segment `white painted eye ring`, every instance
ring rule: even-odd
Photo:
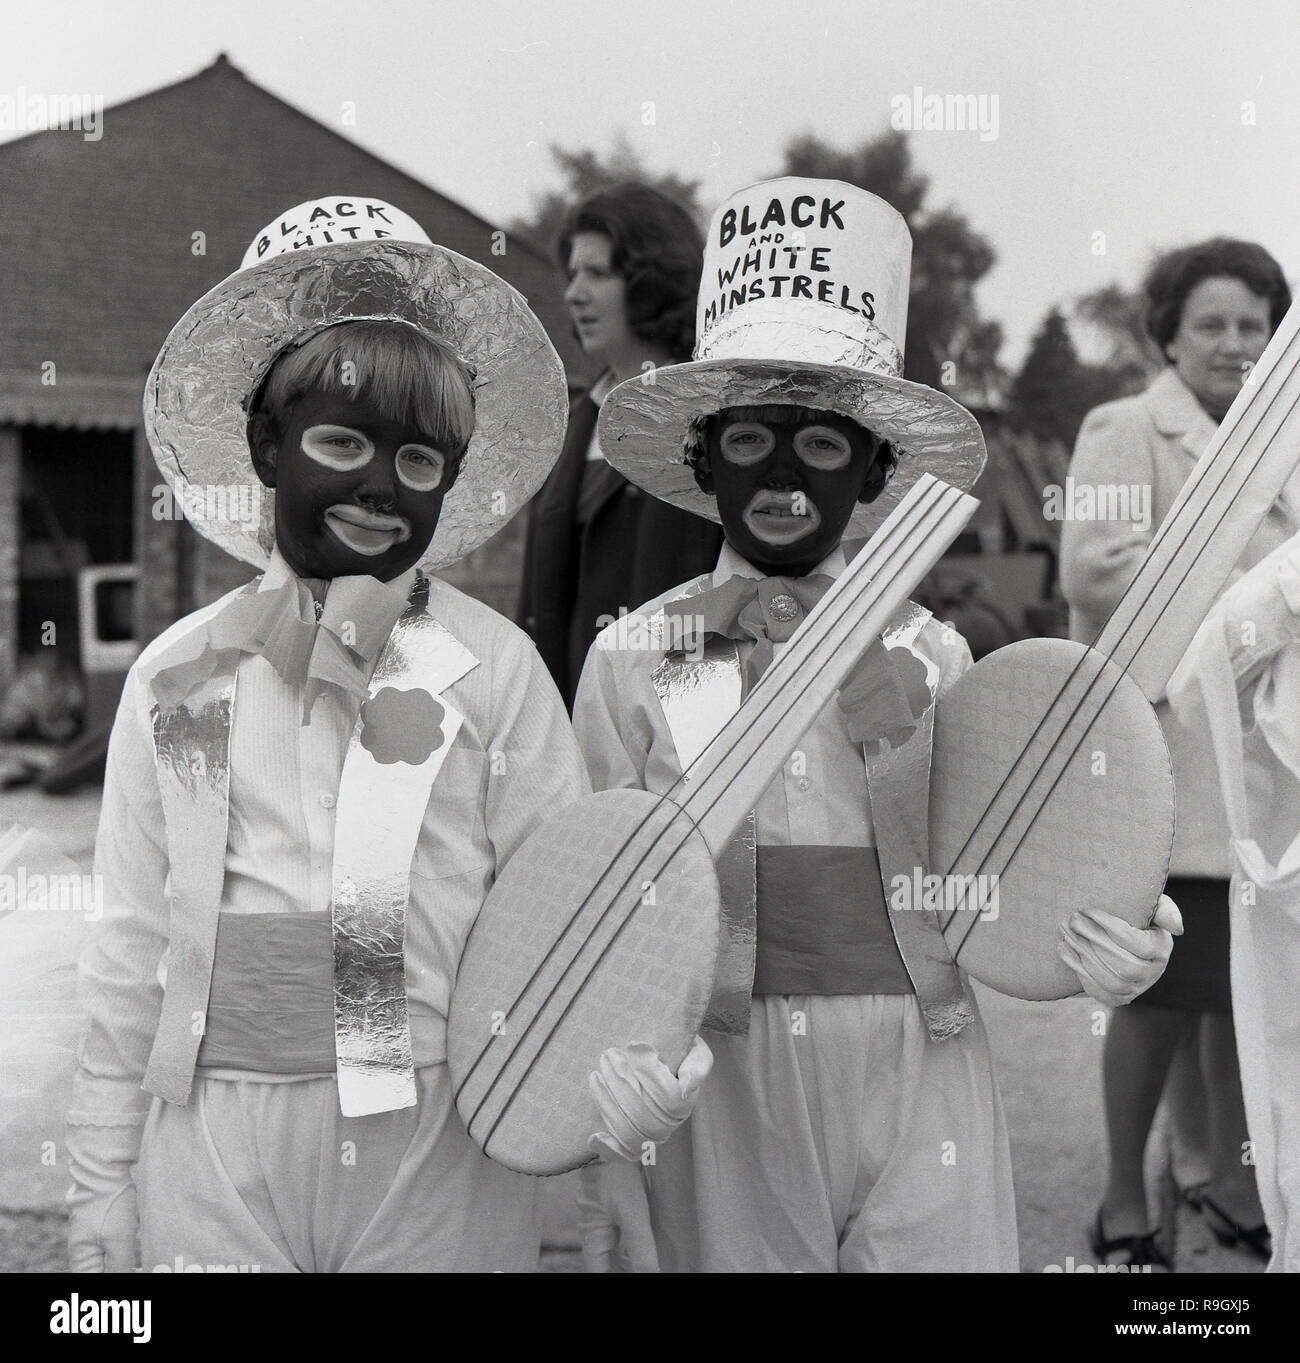
[[[394,466],[398,479],[407,487],[414,491],[421,492],[434,491],[443,484],[446,466],[446,457],[438,450],[422,445],[406,445],[399,448],[394,458]],[[427,458],[428,463],[404,461],[403,455],[418,454]]]
[[[847,438],[831,428],[815,426],[802,429],[795,434],[794,445],[795,451],[802,461],[817,469],[830,470],[847,466],[852,457],[852,447]],[[815,441],[830,441],[834,447],[818,449],[813,447]]]
[[[744,466],[756,464],[768,456],[776,446],[775,436],[768,427],[757,423],[733,423],[724,428],[720,436],[719,445],[722,456],[729,462]],[[759,437],[751,440],[746,437]]]
[[[375,445],[362,433],[354,429],[336,425],[327,424],[308,428],[302,432],[301,445],[303,453],[319,464],[337,471],[350,471],[364,466],[374,457]],[[357,447],[350,452],[344,448],[344,441],[352,441]]]

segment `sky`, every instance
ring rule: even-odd
[[[548,147],[610,149],[620,132],[649,168],[699,180],[706,206],[779,169],[785,144],[805,131],[846,149],[878,135],[926,96],[976,96],[985,127],[910,130],[915,165],[930,178],[929,206],[956,206],[992,243],[999,259],[977,291],[982,310],[1006,328],[1003,362],[1014,366],[1049,308],[1112,281],[1133,287],[1157,250],[1220,233],[1258,240],[1276,255],[1294,284],[1300,280],[1300,7],[1295,0],[848,0],[652,0],[641,5],[602,0],[375,0],[365,5],[329,0],[242,0],[203,7],[131,0],[45,0],[41,5],[5,5],[0,92],[103,98],[108,137],[112,104],[191,75],[223,52],[252,80],[492,221],[507,224],[560,181]]]

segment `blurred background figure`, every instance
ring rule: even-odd
[[[1176,789],[1176,834],[1166,892],[1178,903],[1186,925],[1164,977],[1139,1000],[1111,1015],[1103,1062],[1110,1177],[1092,1231],[1092,1246],[1100,1262],[1161,1263],[1165,1258],[1148,1219],[1142,1157],[1167,1077],[1177,1180],[1183,1197],[1204,1216],[1217,1239],[1267,1259],[1268,1237],[1250,1163],[1231,1010],[1228,911],[1230,863],[1226,815],[1207,739],[1180,727],[1163,700],[1156,708],[1169,746]],[[1167,366],[1142,394],[1102,405],[1090,413],[1080,430],[1070,470],[1076,486],[1130,488],[1129,503],[1148,509],[1146,519],[1069,521],[1061,529],[1061,587],[1070,606],[1070,636],[1090,643],[1124,591],[1178,493],[1291,302],[1280,265],[1258,244],[1217,238],[1159,257],[1146,278],[1146,327]],[[1233,581],[1300,528],[1300,510],[1283,496],[1272,509],[1234,570]]]
[[[557,241],[556,255],[569,280],[564,298],[582,349],[603,370],[591,388],[573,402],[563,455],[530,508],[517,619],[534,641],[570,708],[588,648],[602,625],[683,581],[714,568],[721,543],[721,529],[644,495],[606,463],[595,436],[601,401],[617,383],[690,358],[694,343],[694,315],[704,249],[700,232],[685,210],[660,192],[638,183],[623,183],[588,197],[570,212]]]

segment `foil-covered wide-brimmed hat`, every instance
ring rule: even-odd
[[[871,534],[922,473],[929,473],[963,490],[971,489],[985,465],[985,446],[976,418],[947,395],[902,378],[912,238],[901,215],[878,197],[843,182],[787,177],[756,184],[736,193],[717,210],[710,224],[698,302],[695,359],[625,380],[604,399],[597,434],[607,462],[656,498],[718,522],[717,499],[699,489],[687,457],[706,418],[728,407],[781,404],[828,410],[852,419],[894,444],[899,466],[876,501],[857,505],[844,535],[851,540]]]
[[[450,344],[475,374],[476,425],[459,476],[444,500],[434,538],[419,563],[431,570],[454,562],[494,535],[539,488],[561,451],[568,403],[563,367],[539,320],[519,293],[486,267],[434,243],[408,215],[379,200],[337,194],[305,203],[281,215],[254,237],[239,269],[197,301],[171,330],[148,376],[144,399],[145,430],[159,467],[186,516],[205,537],[246,562],[265,568],[274,544],[274,494],[255,479],[247,438],[248,407],[278,355],[333,325],[354,320],[398,321]],[[250,489],[253,496],[231,497],[230,492]]]

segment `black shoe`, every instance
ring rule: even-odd
[[[1099,1264],[1104,1266],[1108,1261],[1107,1256],[1113,1253],[1122,1253],[1127,1255],[1121,1266],[1134,1267],[1159,1267],[1172,1271],[1172,1265],[1155,1241],[1160,1228],[1138,1235],[1122,1236],[1111,1239],[1106,1239],[1101,1209],[1099,1209],[1094,1227],[1089,1232],[1091,1249]]]
[[[1222,1246],[1230,1248],[1240,1245],[1267,1264],[1272,1254],[1271,1234],[1266,1224],[1262,1223],[1252,1228],[1244,1228],[1224,1212],[1202,1188],[1200,1192],[1200,1210],[1217,1242]]]

